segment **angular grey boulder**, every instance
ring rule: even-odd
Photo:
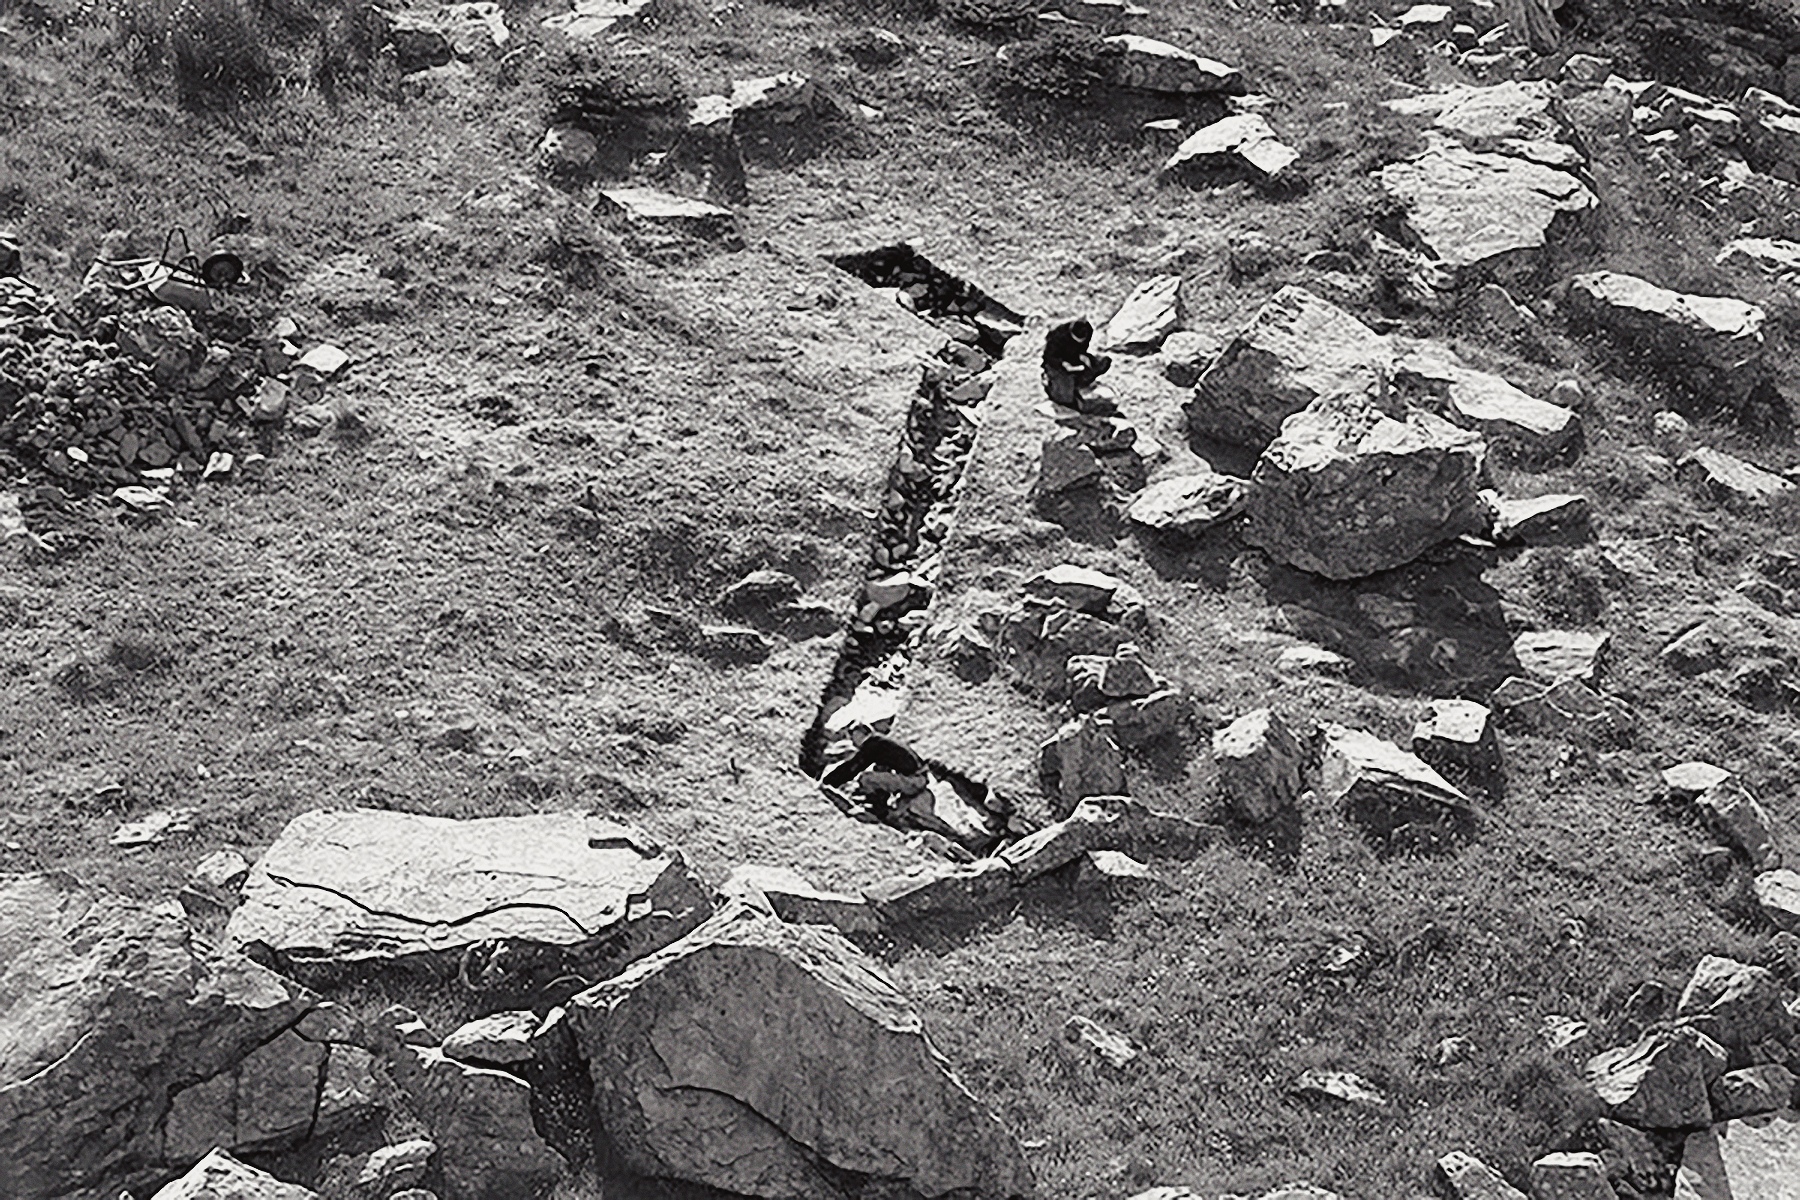
[[[789,925],[746,906],[733,905],[685,938],[571,1000],[570,1009],[578,1051],[587,1064],[600,1120],[635,1171],[778,1200],[836,1200],[840,1192],[829,1176],[838,1170],[900,1182],[927,1197],[963,1188],[972,1197],[1004,1198],[1032,1193],[1031,1173],[1013,1136],[956,1079],[924,1032],[917,1013],[876,964],[841,937],[816,927]]]
[[[1430,414],[1413,410],[1402,422],[1368,406],[1320,403],[1286,420],[1253,471],[1245,538],[1280,562],[1335,579],[1356,578],[1411,562],[1431,547],[1460,535],[1485,532],[1493,516],[1480,492],[1487,448],[1480,437]]]
[[[1345,311],[1301,287],[1289,285],[1272,297],[1202,374],[1186,410],[1189,433],[1259,449],[1268,445],[1288,418],[1323,397],[1383,397],[1395,364],[1390,342]]]
[[[64,874],[37,874],[0,880],[0,1197],[59,1195],[98,1182],[111,1171],[163,1162],[162,1125],[173,1092],[186,1084],[224,1073],[300,1018],[317,1002],[305,990],[237,955],[209,953],[194,942],[185,914],[173,900],[153,905],[85,887]]]

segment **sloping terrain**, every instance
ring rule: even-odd
[[[848,895],[944,859],[938,842],[842,815],[798,765],[862,595],[883,502],[921,372],[945,334],[829,259],[902,242],[1027,318],[991,373],[895,734],[1016,803],[1012,836],[1062,816],[1040,789],[1038,749],[1068,714],[997,673],[972,677],[944,648],[958,622],[1012,602],[1036,572],[1070,562],[1130,583],[1156,623],[1145,656],[1186,698],[1182,724],[1125,759],[1133,797],[1220,830],[1195,853],[1147,855],[1161,887],[1093,892],[1064,870],[957,911],[860,931],[963,1081],[1019,1138],[1042,1195],[1121,1197],[1157,1185],[1253,1194],[1301,1179],[1356,1199],[1427,1194],[1439,1155],[1466,1149],[1521,1185],[1542,1152],[1591,1147],[1601,1106],[1580,1077],[1586,1056],[1636,1037],[1645,983],[1677,990],[1708,953],[1771,966],[1793,993],[1800,957],[1754,903],[1751,865],[1664,797],[1663,768],[1699,759],[1733,771],[1791,845],[1795,831],[1792,617],[1764,601],[1796,545],[1789,499],[1758,508],[1716,502],[1675,470],[1652,415],[1679,407],[1699,441],[1780,473],[1798,464],[1784,412],[1793,278],[1714,261],[1732,237],[1793,235],[1790,195],[1760,142],[1747,188],[1717,186],[1737,144],[1661,140],[1632,111],[1569,92],[1566,117],[1596,203],[1580,231],[1501,279],[1527,315],[1502,327],[1476,301],[1482,280],[1420,297],[1383,254],[1422,252],[1375,173],[1426,148],[1429,123],[1380,102],[1492,77],[1416,33],[1373,47],[1400,9],[1151,3],[1142,30],[1235,68],[1298,162],[1283,180],[1159,178],[1177,136],[1228,111],[1225,97],[1030,87],[994,54],[1035,29],[979,6],[669,2],[608,35],[620,56],[656,55],[690,98],[792,70],[863,110],[820,137],[745,133],[741,242],[648,246],[594,215],[598,189],[624,182],[676,187],[610,123],[596,165],[556,169],[539,153],[555,87],[545,6],[508,8],[508,46],[403,75],[389,51],[359,61],[340,12],[250,11],[284,84],[262,97],[186,96],[178,56],[158,55],[151,10],[0,9],[0,219],[17,232],[26,280],[67,302],[113,228],[150,256],[176,224],[203,238],[223,211],[248,214],[239,305],[258,330],[291,316],[301,345],[335,344],[351,359],[315,411],[242,428],[238,469],[202,483],[178,472],[167,505],[143,514],[60,480],[21,446],[0,447],[0,467],[32,533],[1,542],[0,872],[62,871],[141,900],[171,895],[206,853],[229,847],[254,860],[301,811],[359,806],[460,818],[583,810],[637,825],[715,886],[739,863],[785,866]],[[1433,339],[1538,398],[1577,379],[1584,444],[1546,463],[1493,454],[1492,485],[1509,498],[1579,492],[1594,505],[1587,534],[1540,545],[1451,542],[1387,572],[1339,583],[1273,561],[1230,522],[1191,536],[1145,533],[1104,500],[1045,506],[1032,492],[1048,418],[1037,363],[1049,324],[1082,313],[1101,323],[1141,281],[1179,274],[1182,326],[1219,352],[1281,288],[1303,285],[1385,334]],[[1447,852],[1389,853],[1315,790],[1282,823],[1248,825],[1217,794],[1210,735],[1255,707],[1406,743],[1427,699],[1488,697],[1519,668],[1513,638],[1530,630],[1610,633],[1597,690],[1630,710],[1624,734],[1592,740],[1509,722],[1504,793],[1483,797],[1478,835]],[[1763,305],[1769,381],[1751,405],[1692,394],[1655,352],[1568,321],[1567,277],[1604,269]],[[1662,14],[1688,37],[1739,47],[1678,78],[1665,31],[1571,3],[1560,53],[1516,56],[1518,78],[1559,78],[1573,48],[1612,55],[1616,72],[1738,101],[1745,86],[1779,87],[1783,18],[1697,10]],[[1151,479],[1210,465],[1247,476],[1257,451],[1191,439],[1180,386],[1150,353],[1123,353],[1109,378],[1124,417],[1164,448]],[[757,569],[788,572],[838,628],[746,635],[724,592]],[[403,1000],[446,1024],[502,1007],[496,997],[367,981],[354,1004]],[[1072,1015],[1129,1037],[1140,1055],[1110,1070],[1064,1041]],[[1303,1071],[1350,1071],[1380,1087],[1380,1106],[1297,1096]],[[1729,654],[1677,671],[1663,647],[1721,612]],[[111,844],[119,824],[175,807],[198,809],[190,828],[142,847]],[[1281,668],[1281,651],[1316,643],[1343,657],[1324,672]],[[1573,1049],[1544,1041],[1552,1017],[1590,1027]],[[860,52],[875,25],[899,36],[890,62]],[[306,1151],[258,1160],[321,1183]],[[609,1181],[605,1195],[671,1195],[665,1184]]]

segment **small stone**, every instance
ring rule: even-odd
[[[1279,715],[1266,707],[1247,713],[1213,733],[1212,746],[1220,791],[1238,818],[1254,823],[1262,823],[1295,806],[1304,788],[1305,748]]]
[[[1753,882],[1753,892],[1757,903],[1764,915],[1777,929],[1790,933],[1800,933],[1800,873],[1788,868],[1781,868],[1757,874]]]
[[[189,806],[164,810],[135,821],[121,824],[108,839],[111,845],[122,847],[137,847],[157,844],[174,834],[191,832],[200,811]]]
[[[1591,685],[1595,682],[1602,656],[1610,640],[1610,634],[1572,631],[1527,631],[1516,636],[1513,646],[1514,655],[1527,678],[1553,685],[1572,680]]]
[[[1364,1078],[1349,1072],[1321,1070],[1316,1069],[1303,1072],[1289,1089],[1292,1094],[1313,1098],[1322,1097],[1366,1107],[1386,1107],[1389,1101],[1381,1090]]]
[[[1114,1069],[1122,1069],[1139,1057],[1141,1052],[1127,1037],[1110,1032],[1091,1019],[1077,1015],[1069,1018],[1062,1029],[1065,1041],[1085,1046]]]
[[[1477,702],[1462,700],[1438,700],[1432,702],[1415,725],[1411,743],[1412,753],[1451,781],[1471,786],[1492,795],[1500,790],[1503,771],[1500,746],[1491,710]]]
[[[1511,1187],[1499,1173],[1470,1154],[1458,1151],[1444,1155],[1437,1161],[1437,1170],[1452,1194],[1454,1200],[1526,1200],[1524,1194]]]
[[[431,1158],[437,1151],[437,1145],[428,1139],[414,1139],[397,1144],[382,1147],[370,1153],[356,1179],[356,1187],[367,1187],[375,1185],[387,1187],[406,1182],[422,1173]]]
[[[515,1063],[529,1061],[534,1057],[531,1039],[539,1024],[537,1016],[529,1011],[505,1011],[464,1024],[444,1039],[442,1049],[447,1056],[462,1062],[478,1065]]]
[[[1535,1161],[1530,1171],[1532,1193],[1536,1200],[1616,1200],[1616,1194],[1607,1179],[1603,1160],[1597,1153],[1551,1153]]]

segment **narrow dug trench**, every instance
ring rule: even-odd
[[[897,302],[942,329],[947,338],[924,367],[888,477],[862,588],[815,718],[801,741],[800,766],[815,778],[854,753],[856,730],[887,731],[902,706],[909,667],[928,617],[942,566],[942,546],[978,426],[975,412],[992,386],[991,370],[1025,319],[975,286],[934,265],[911,245],[903,243],[831,258],[830,262],[876,288],[894,289]],[[987,787],[937,763],[930,763],[931,786],[923,793],[884,812],[856,809],[850,815],[940,834],[972,854],[984,854],[997,847],[1005,832],[1007,814],[989,810]]]

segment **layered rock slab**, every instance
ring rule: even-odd
[[[1512,278],[1533,268],[1544,249],[1597,206],[1596,196],[1573,175],[1553,167],[1503,154],[1480,152],[1444,139],[1414,159],[1384,167],[1378,177],[1384,189],[1406,207],[1405,228],[1438,262],[1460,277],[1466,272]]]
[[[663,851],[632,826],[574,812],[465,820],[380,810],[306,812],[290,822],[245,880],[242,904],[229,921],[225,935],[232,945],[266,951],[287,968],[329,970],[360,964],[449,962],[479,942],[499,940],[541,947],[550,966],[618,961],[667,945],[699,924],[710,910],[705,890],[677,854]]]
[[[1730,297],[1689,295],[1657,286],[1647,280],[1622,273],[1603,271],[1577,275],[1570,281],[1567,302],[1572,315],[1633,349],[1640,350],[1648,361],[1678,373],[1687,386],[1708,391],[1743,392],[1756,379],[1764,351],[1762,328],[1766,317],[1761,307]]]
[[[972,1196],[1001,1198],[1031,1194],[1031,1175],[1014,1138],[957,1081],[925,1035],[916,1011],[875,964],[842,937],[817,927],[789,925],[746,906],[731,906],[685,938],[570,1001],[576,1041],[592,1078],[599,1118],[634,1170],[778,1200],[832,1200],[840,1194],[827,1175],[838,1170],[900,1181],[928,1198],[963,1188]]]
[[[1674,1200],[1800,1200],[1800,1113],[1791,1109],[1723,1122],[1687,1137],[1674,1190]]]
[[[0,1115],[0,1196],[56,1195],[96,1181],[112,1170],[162,1161],[162,1121],[176,1087],[223,1072],[305,1014],[315,1001],[305,991],[240,956],[207,952],[193,943],[185,914],[174,901],[153,905],[85,888],[66,874],[16,876],[0,883]]]

